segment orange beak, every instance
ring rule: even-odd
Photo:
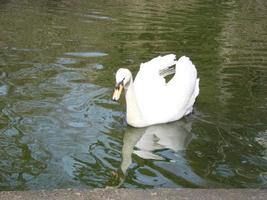
[[[119,84],[115,89],[112,96],[112,100],[114,101],[118,101],[122,92],[123,88],[123,85],[121,84]]]

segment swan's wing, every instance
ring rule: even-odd
[[[199,93],[199,80],[201,79],[197,78],[196,81],[195,88],[193,93],[189,101],[187,106],[185,115],[186,115],[190,114],[193,110],[193,107],[195,100]]]
[[[171,54],[169,55],[155,58],[146,63],[141,64],[139,73],[137,75],[134,84],[135,92],[139,107],[145,119],[149,120],[152,123],[162,123],[176,120],[181,118],[186,113],[191,112],[191,108],[194,101],[199,92],[196,68],[189,58],[183,55],[177,62],[175,59],[175,55]],[[167,74],[173,71],[168,69],[175,64],[175,76],[166,84],[164,77],[160,75],[160,73]]]
[[[154,87],[158,87],[160,85],[165,85],[166,83],[164,77],[169,74],[175,73],[175,69],[172,66],[176,64],[176,57],[173,53],[165,56],[159,56],[145,63],[141,63],[139,71],[136,77],[134,83],[136,87],[143,87],[147,85],[150,87],[154,85]]]
[[[160,56],[140,65],[140,69],[138,73],[135,78],[134,83],[135,92],[139,107],[145,118],[147,114],[153,113],[155,109],[159,104],[161,107],[165,107],[159,102],[162,102],[162,98],[166,98],[164,94],[166,89],[166,82],[163,75],[159,74],[163,70],[173,65],[177,62],[175,61],[176,57],[173,53],[165,56]],[[150,118],[152,117],[147,116]]]

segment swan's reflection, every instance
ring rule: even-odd
[[[164,158],[160,156],[153,153],[153,151],[163,149],[170,149],[176,152],[180,150],[184,150],[190,142],[192,138],[191,129],[192,122],[186,122],[183,120],[181,121],[177,121],[172,123],[156,125],[143,128],[127,128],[123,140],[122,155],[121,172],[123,177],[125,177],[128,168],[132,162],[132,155],[133,153],[144,159],[164,160]],[[121,177],[121,184],[124,178]]]

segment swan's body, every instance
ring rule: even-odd
[[[160,56],[140,65],[140,69],[134,81],[131,72],[127,69],[122,68],[117,71],[116,76],[117,88],[114,93],[113,100],[118,100],[122,88],[125,88],[126,106],[126,119],[128,124],[135,127],[143,127],[155,124],[165,123],[177,120],[192,112],[194,102],[199,93],[199,80],[197,77],[197,70],[188,57],[183,56],[177,62],[175,55],[171,54],[162,57]],[[170,73],[175,73],[172,79],[167,84],[164,78],[165,75],[172,74]],[[174,64],[176,69],[171,68]]]

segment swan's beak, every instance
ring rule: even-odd
[[[119,83],[117,87],[116,85],[116,87],[113,94],[112,99],[114,101],[118,101],[120,97],[121,93],[123,89],[123,85],[121,82],[120,85]]]

